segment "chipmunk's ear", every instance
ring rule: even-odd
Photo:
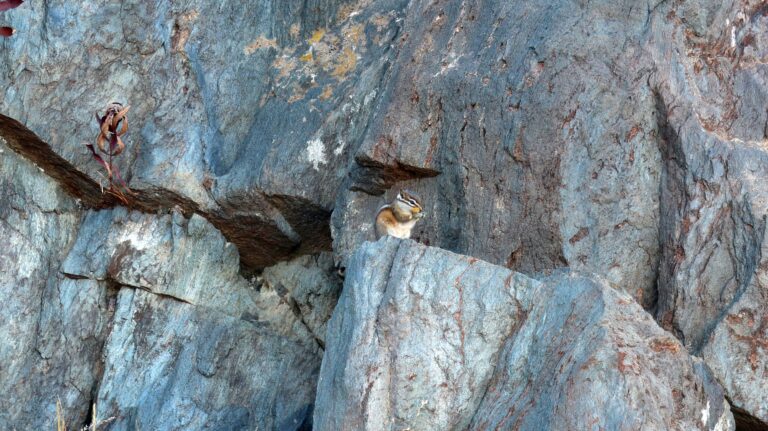
[[[404,192],[403,189],[398,190],[397,199],[403,199]]]

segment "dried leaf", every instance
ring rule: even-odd
[[[112,156],[114,157],[122,153],[125,148],[125,145],[117,134],[113,134],[113,138],[114,138],[111,143],[111,148]]]
[[[0,12],[16,8],[22,4],[24,0],[5,0],[7,1],[0,2]]]
[[[92,154],[93,158],[103,167],[104,167],[107,172],[108,175],[111,179],[112,175],[112,170],[109,165],[96,151],[93,145],[88,143],[83,144],[89,149]]]
[[[114,128],[117,128],[118,123],[125,117],[131,106],[127,106],[115,114],[113,121],[112,122]]]
[[[113,114],[108,112],[103,118],[103,122],[101,125],[101,133],[105,135],[105,136],[109,133],[112,120],[113,116]]]
[[[133,194],[134,192],[128,187],[126,183],[123,179],[117,166],[113,166],[113,172],[115,180],[128,192]]]
[[[106,154],[107,152],[105,146],[106,137],[104,133],[100,133],[97,137],[97,145],[100,150],[104,153]]]

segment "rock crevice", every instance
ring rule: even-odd
[[[207,219],[239,248],[244,272],[251,272],[298,255],[330,250],[331,240],[328,226],[330,212],[307,200],[290,196],[245,196],[240,198],[232,197],[217,209],[203,211],[197,203],[170,190],[154,187],[134,190],[135,194],[128,197],[128,208],[148,213],[166,212],[177,209],[188,217],[197,214]],[[104,192],[98,184],[67,161],[54,152],[50,146],[16,120],[0,114],[0,134],[12,149],[32,162],[60,184],[62,188],[88,208],[97,209],[111,208],[123,205],[117,198]]]

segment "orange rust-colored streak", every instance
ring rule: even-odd
[[[577,103],[577,107],[572,110],[563,120],[562,125],[564,127],[566,126],[574,119],[577,112],[579,108],[579,106]]]
[[[427,167],[431,166],[438,142],[438,138],[437,134],[433,134],[431,138],[430,137],[430,142],[429,146],[425,160],[425,166]]]
[[[747,359],[753,372],[757,371],[761,364],[761,359],[768,350],[768,312],[762,316],[760,325],[749,335],[744,335],[736,332],[734,328],[730,327],[728,329],[732,336],[737,340],[748,345],[750,351],[747,355]],[[728,316],[727,323],[736,322],[739,324],[747,323],[747,327],[754,327],[755,323],[755,318],[753,313],[749,310],[742,310],[735,316]],[[763,351],[762,355],[759,350]]]
[[[587,236],[590,232],[588,228],[584,227],[583,227],[578,230],[576,234],[575,234],[569,239],[569,243],[572,245],[580,241]]]
[[[625,137],[625,142],[629,142],[642,130],[640,126],[638,125],[634,125],[627,133]]]
[[[453,315],[455,321],[456,321],[460,331],[460,345],[461,363],[464,364],[465,356],[465,330],[463,324],[463,318],[462,314],[463,308],[463,289],[461,285],[461,280],[464,275],[472,266],[477,260],[476,258],[473,262],[471,257],[469,264],[455,280],[454,283],[454,287],[458,290],[459,296],[459,302],[457,311]]]
[[[676,354],[681,350],[680,343],[672,338],[654,338],[650,343],[650,347],[654,352],[659,353],[664,352],[668,352]]]
[[[618,352],[617,366],[619,371],[623,374],[624,374],[628,367],[624,364],[624,361],[626,357],[626,353],[622,351]]]

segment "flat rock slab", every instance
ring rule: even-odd
[[[733,419],[720,387],[700,360],[691,357],[675,337],[658,327],[652,318],[628,295],[608,287],[603,281],[572,274],[559,274],[541,282],[476,259],[406,241],[389,238],[365,244],[351,257],[343,293],[328,327],[327,348],[320,375],[315,414],[316,430],[354,429],[359,430],[406,429],[431,430],[488,429],[733,429]]]

